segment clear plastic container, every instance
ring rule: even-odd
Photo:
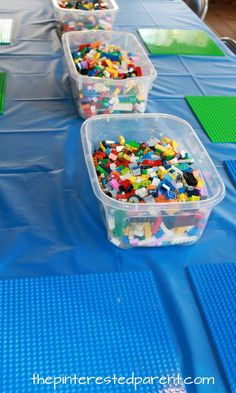
[[[85,31],[81,32],[71,32],[64,34],[62,38],[63,46],[70,76],[73,93],[79,113],[82,118],[86,118],[100,114],[145,112],[149,90],[151,89],[153,82],[156,78],[157,74],[154,67],[150,61],[136,37],[132,34],[124,32]],[[139,77],[129,78],[122,80],[83,76],[78,73],[74,64],[71,52],[77,49],[80,44],[91,43],[97,41],[117,45],[122,49],[135,54],[139,60],[135,63],[141,67],[143,76]]]
[[[101,203],[105,214],[105,221],[109,239],[117,246],[124,248],[136,246],[159,246],[183,244],[189,245],[195,243],[202,235],[213,207],[219,203],[225,196],[225,186],[208,154],[190,125],[186,121],[174,116],[163,114],[139,114],[135,116],[129,115],[107,115],[94,117],[86,121],[82,126],[81,133],[85,159],[94,193]],[[134,204],[118,201],[107,196],[101,188],[99,184],[92,156],[94,149],[98,147],[100,140],[116,140],[121,135],[130,140],[145,141],[153,137],[160,138],[165,136],[176,140],[180,148],[188,152],[195,161],[195,168],[199,169],[204,179],[207,196],[205,200],[190,202],[160,203],[140,203]]]
[[[65,9],[60,7],[57,0],[52,0],[54,11],[55,18],[59,26],[62,33],[70,31],[91,30],[112,30],[116,15],[119,9],[119,8],[115,0],[107,0],[108,5],[109,9],[105,10],[87,11],[78,10],[74,9]],[[70,3],[76,3],[76,0],[71,0]]]

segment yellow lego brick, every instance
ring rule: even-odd
[[[155,145],[155,149],[161,151],[161,152],[165,152],[167,149],[168,148],[161,146],[163,145],[157,144]]]
[[[111,67],[106,67],[106,69],[105,67],[106,71],[110,73],[111,75],[113,73],[114,69]]]
[[[138,101],[145,101],[145,97],[144,96],[140,94],[140,95],[137,96]]]
[[[178,201],[183,202],[187,201],[188,199],[188,197],[184,194],[179,194],[178,199]]]
[[[160,166],[158,170],[158,175],[162,180],[165,175],[166,175],[167,171],[165,168]]]
[[[151,226],[149,222],[145,222],[144,225],[144,229],[145,237],[146,239],[150,239],[152,237],[152,233]]]
[[[120,145],[125,145],[125,139],[122,135],[121,137],[120,135],[119,140]],[[116,88],[116,90],[117,90],[117,89]]]
[[[104,145],[100,142],[100,147],[103,152],[106,152],[106,149]]]
[[[96,61],[100,58],[101,54],[97,52],[94,56],[93,59],[93,60],[97,60]]]
[[[165,156],[173,156],[174,157],[175,156],[175,152],[173,150],[169,149],[168,149],[164,151],[163,154]]]
[[[123,158],[128,161],[130,161],[130,156],[126,154],[123,154]]]
[[[148,180],[149,176],[150,175],[143,174],[140,176],[141,180]]]
[[[115,96],[119,95],[119,94],[121,90],[118,88],[116,88],[113,94]],[[121,144],[123,145],[125,143],[125,139],[123,144],[122,142]],[[121,137],[122,138],[124,139],[125,138]]]
[[[166,143],[169,144],[170,143],[170,139],[166,137],[164,137],[164,139],[163,137],[161,141]]]
[[[129,226],[127,226],[124,230],[124,236],[128,236],[129,234]]]
[[[129,179],[132,184],[136,183],[136,177],[134,176],[130,176],[130,178]]]
[[[119,74],[118,70],[114,69],[113,68],[113,73],[112,74],[114,78],[117,78]]]
[[[183,235],[186,231],[186,227],[176,227],[174,230],[177,235]]]
[[[106,59],[105,62],[109,68],[112,68],[113,66],[112,62],[108,59]]]
[[[171,144],[174,150],[176,150],[177,146],[178,148],[178,144],[174,139],[173,141],[172,139]]]
[[[150,148],[146,147],[144,151],[143,150],[143,155],[147,154],[150,150]]]
[[[125,145],[125,149],[131,151],[135,150],[136,149],[131,146],[126,144]]]
[[[196,179],[198,180],[197,187],[202,188],[204,186],[204,182],[203,179],[199,178]]]
[[[193,195],[189,198],[187,199],[190,201],[199,201],[200,199],[200,197],[198,196]]]

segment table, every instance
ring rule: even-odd
[[[224,180],[227,192],[224,201],[214,209],[204,234],[197,244],[189,247],[169,247],[157,249],[139,249],[121,250],[109,243],[98,207],[98,203],[92,191],[87,174],[81,146],[80,131],[82,120],[78,117],[71,93],[68,76],[64,74],[63,55],[60,40],[57,34],[50,0],[1,0],[0,16],[14,18],[13,46],[8,47],[0,46],[1,70],[8,72],[7,98],[4,116],[0,117],[0,201],[1,205],[0,220],[0,278],[28,277],[102,272],[151,270],[160,293],[169,320],[172,326],[184,376],[215,376],[216,386],[190,386],[189,392],[206,393],[226,393],[226,389],[198,309],[190,287],[185,268],[188,264],[235,262],[236,245],[235,238],[235,213],[236,193],[222,165],[222,160],[235,158],[236,144],[212,144],[185,103],[184,96],[201,94],[236,95],[236,58],[230,52],[181,0],[138,0],[134,1],[118,0],[120,11],[117,18],[116,29],[135,32],[138,27],[185,28],[206,29],[227,54],[226,58],[159,57],[152,60],[159,74],[148,101],[148,112],[170,113],[182,117],[192,125],[208,151]]]

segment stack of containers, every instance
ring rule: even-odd
[[[59,26],[62,33],[71,31],[90,30],[112,30],[116,15],[119,9],[117,3],[113,0],[106,0],[107,9],[102,10],[86,11],[75,9],[77,1],[75,0],[71,0],[70,3],[72,8],[62,8],[60,5],[60,0],[52,0],[54,11],[55,18]]]
[[[193,244],[201,237],[213,207],[223,199],[225,194],[224,185],[215,167],[203,146],[190,125],[186,122],[174,116],[159,114],[142,114],[146,109],[148,94],[157,75],[156,71],[136,37],[130,33],[109,31],[87,31],[92,27],[85,20],[80,24],[84,14],[79,11],[58,10],[57,0],[53,0],[55,7],[55,13],[57,20],[61,22],[63,31],[84,29],[83,31],[69,32],[65,33],[62,38],[64,51],[72,86],[73,93],[79,113],[82,118],[93,117],[83,124],[81,132],[85,158],[94,193],[101,203],[105,216],[105,221],[109,238],[114,245],[125,248],[140,246],[149,247],[182,244]],[[181,148],[186,150],[194,160],[205,183],[205,196],[204,200],[167,203],[131,203],[117,200],[105,194],[99,183],[93,160],[93,151],[98,148],[100,141],[117,140],[121,134],[127,140],[146,141],[151,138],[161,139],[165,136],[176,140]],[[124,79],[117,79],[82,75],[77,71],[72,54],[77,51],[80,46],[86,46],[98,42],[107,46],[111,45],[129,53],[138,60],[137,66],[141,68],[142,72],[141,76]],[[96,20],[94,25],[94,29],[107,30],[111,27]],[[115,3],[111,1],[113,8],[117,11]]]

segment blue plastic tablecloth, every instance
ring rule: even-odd
[[[7,98],[4,115],[0,119],[0,278],[42,276],[49,275],[144,270],[151,270],[156,281],[178,348],[184,376],[215,376],[216,386],[190,386],[189,392],[226,393],[226,389],[204,326],[187,278],[185,268],[188,264],[236,262],[235,217],[236,192],[223,167],[223,160],[235,158],[236,144],[211,144],[184,99],[184,95],[236,95],[236,58],[190,10],[182,1],[138,0],[134,1],[118,0],[120,12],[117,18],[116,29],[134,32],[137,28],[146,27],[206,29],[227,54],[225,58],[178,57],[172,56],[151,59],[159,72],[148,102],[148,112],[159,112],[175,114],[190,122],[208,151],[225,182],[227,193],[223,202],[214,209],[204,234],[197,244],[189,247],[170,247],[155,249],[139,249],[121,250],[109,243],[98,207],[98,203],[92,191],[84,162],[80,137],[80,128],[82,121],[78,116],[71,93],[68,77],[64,73],[62,47],[57,33],[50,0],[1,0],[0,17],[14,18],[13,42],[11,46],[0,46],[0,71],[8,71]]]

